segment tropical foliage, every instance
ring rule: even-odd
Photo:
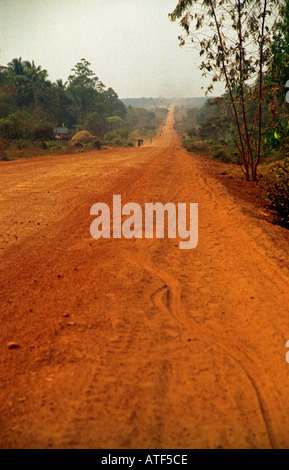
[[[58,80],[54,83],[48,79],[48,72],[33,62],[25,61],[20,57],[14,59],[5,66],[0,66],[0,119],[1,159],[5,158],[5,150],[9,146],[9,142],[17,142],[18,148],[28,146],[30,142],[39,142],[42,148],[52,148],[53,129],[62,126],[69,128],[71,137],[79,131],[86,131],[93,135],[98,148],[100,142],[105,140],[108,145],[134,145],[134,131],[137,137],[147,136],[151,130],[155,131],[164,116],[159,113],[153,114],[148,110],[127,108],[112,88],[104,85],[91,69],[88,61],[83,58],[73,67],[67,81]]]
[[[175,9],[170,15],[172,21],[180,20],[180,24],[186,34],[179,37],[180,43],[183,47],[188,41],[198,50],[202,59],[201,68],[205,76],[211,75],[212,81],[208,88],[208,92],[213,91],[215,82],[222,80],[225,84],[228,98],[227,102],[231,120],[235,127],[234,143],[238,150],[242,162],[242,166],[246,179],[257,180],[257,168],[261,158],[262,148],[264,85],[264,76],[270,66],[272,46],[280,25],[278,15],[282,9],[282,4],[274,0],[180,0]]]

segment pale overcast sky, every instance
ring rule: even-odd
[[[208,85],[209,81],[204,79],[198,69],[198,53],[178,47],[178,36],[182,31],[179,24],[169,22],[168,15],[176,6],[178,0],[0,0],[0,64],[5,65],[15,57],[32,61],[46,69],[52,82],[61,77],[65,82],[73,66],[83,57],[91,63],[91,68],[105,85],[113,88],[120,98],[149,97],[195,97],[204,96],[205,91],[200,87]],[[218,86],[214,95],[222,92],[223,87]]]

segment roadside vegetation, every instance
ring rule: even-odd
[[[234,165],[239,165],[245,180],[254,182],[261,187],[268,208],[274,212],[276,222],[289,228],[289,202],[288,198],[289,180],[289,92],[289,0],[282,0],[278,2],[274,0],[212,0],[208,1],[182,0],[169,16],[172,21],[179,20],[185,34],[179,37],[181,47],[190,42],[190,48],[198,51],[203,60],[200,67],[204,75],[213,78],[206,94],[213,93],[215,82],[224,81],[226,90],[223,96],[209,99],[201,108],[188,108],[181,106],[176,109],[176,129],[181,136],[183,145],[189,151],[205,151],[210,158]]]
[[[48,72],[33,62],[26,61],[21,58],[15,58],[5,66],[0,66],[0,159],[7,160],[44,154],[88,151],[90,149],[94,150],[109,146],[134,146],[138,138],[152,138],[163,120],[167,112],[167,108],[158,108],[147,110],[128,107],[120,100],[114,90],[105,86],[90,68],[90,64],[87,60],[83,59],[74,66],[65,84],[61,79],[53,83],[48,79]],[[67,128],[69,132],[67,138],[56,140],[54,130],[57,128]]]

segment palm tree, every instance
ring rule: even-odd
[[[20,107],[25,106],[38,105],[43,99],[44,93],[50,83],[47,79],[48,75],[47,71],[40,66],[36,66],[34,61],[22,61],[21,56],[19,59],[15,58],[10,62],[7,65],[4,71],[15,85],[17,90],[17,102]]]
[[[21,57],[17,59],[17,58],[12,59],[12,61],[8,63],[6,69],[8,72],[12,72],[15,75],[24,75],[25,67],[25,63],[23,62]]]
[[[25,61],[24,64],[24,73],[30,76],[34,81],[37,80],[41,80],[45,81],[46,80],[48,76],[48,72],[40,66],[36,67],[36,66],[33,59],[32,63],[29,61]]]

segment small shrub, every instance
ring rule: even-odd
[[[189,152],[197,152],[198,150],[199,149],[195,146],[195,142],[192,138],[188,137],[183,137],[182,142],[182,146]]]
[[[121,128],[116,130],[106,133],[104,137],[104,140],[108,145],[113,146],[124,147],[129,146],[130,143],[129,138],[129,133],[128,129],[124,128]]]
[[[272,165],[270,172],[265,179],[265,199],[268,208],[274,211],[276,224],[277,223],[289,229],[289,158],[286,158],[283,162],[279,162]]]
[[[220,143],[219,143],[212,145],[211,151],[213,159],[216,159],[221,161],[225,163],[229,163],[233,161],[233,159],[232,157],[225,147],[225,146]]]
[[[96,138],[96,139],[91,142],[88,143],[84,145],[86,149],[93,149],[100,150],[102,145],[102,144],[100,140]]]
[[[50,140],[53,138],[53,125],[47,122],[35,122],[32,131],[33,140],[40,141],[41,141],[42,147],[44,149],[48,148],[45,141]]]
[[[188,152],[195,153],[207,152],[208,150],[208,145],[205,143],[192,138],[184,137],[183,137],[182,141],[182,145]]]
[[[186,150],[189,152],[193,152],[191,153],[198,152],[200,151],[198,147],[198,146],[193,143],[192,143],[187,146],[189,147],[186,147]]]
[[[61,143],[60,145],[56,140],[54,141],[50,141],[46,142],[46,145],[47,149],[51,150],[63,148],[62,147]]]
[[[197,136],[198,134],[197,129],[193,127],[188,129],[187,128],[187,132],[188,136],[192,138]]]
[[[238,153],[237,153],[228,145],[224,145],[220,142],[213,145],[212,144],[211,150],[212,158],[221,161],[225,163],[231,163],[240,164],[240,159]]]
[[[216,144],[212,146],[212,155],[214,159],[222,159],[222,156],[223,158],[225,151],[224,153],[223,145],[219,144]]]
[[[20,139],[26,140],[31,138],[31,126],[29,122],[29,116],[19,111],[17,111],[5,118],[0,119],[0,136],[6,139],[13,140],[22,140]]]
[[[18,140],[17,143],[17,148],[20,150],[26,149],[30,148],[32,144],[31,141],[27,140]]]

